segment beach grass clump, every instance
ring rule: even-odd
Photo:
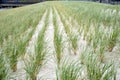
[[[59,70],[58,68],[56,73],[57,79],[58,80],[79,80],[80,78],[82,66],[81,67],[79,61],[75,61],[70,59],[66,59],[62,60],[62,61],[60,65],[60,66]]]
[[[69,24],[65,17],[64,18],[60,12],[59,11],[61,18],[61,19],[63,23],[65,31],[68,37],[68,41],[70,42],[70,46],[71,46],[74,54],[76,55],[77,53],[78,44],[77,46],[78,43],[78,36],[75,31],[74,33],[73,30],[74,29],[69,29],[73,27],[73,25]]]
[[[26,65],[25,69],[27,74],[27,79],[33,80],[37,80],[37,74],[38,74],[40,69],[44,63],[43,62],[45,59],[46,53],[47,53],[44,46],[44,32],[41,31],[41,35],[40,33],[39,38],[36,45],[35,46],[35,53],[33,56],[30,52],[28,55],[29,55],[29,59],[27,60],[25,60],[25,67]]]
[[[108,48],[109,52],[113,52],[112,51],[116,44],[117,43],[120,30],[118,27],[114,27],[116,28],[113,28],[113,30],[111,34],[109,34],[108,41]]]
[[[26,47],[28,44],[33,34],[34,30],[34,28],[30,28],[22,34],[20,36],[20,40],[19,38],[17,43],[19,52],[19,53],[21,57],[25,55]]]
[[[76,55],[77,54],[78,44],[78,35],[74,34],[76,33],[71,33],[69,38],[71,42],[73,49],[74,54]]]
[[[14,73],[17,69],[17,60],[20,54],[19,53],[18,46],[16,44],[15,38],[14,40],[13,37],[9,37],[9,40],[5,42],[7,43],[4,44],[4,54],[7,55],[7,56],[9,60],[10,67]]]
[[[27,74],[27,75],[26,79],[33,80],[37,80],[37,75],[39,72],[39,71],[44,63],[43,62],[45,59],[46,52],[45,51],[43,48],[43,44],[41,48],[41,44],[40,43],[36,44],[39,46],[36,46],[35,55],[36,56],[29,55],[30,59],[29,57],[29,62],[28,60],[26,61],[25,62],[25,67],[26,65],[25,70]],[[42,49],[44,50],[41,50]]]
[[[80,60],[83,65],[86,66],[86,72],[87,76],[86,74],[87,80],[108,80],[106,79],[112,80],[116,80],[114,79],[116,76],[116,70],[113,62],[107,63],[101,63],[100,59],[99,61],[99,55],[98,57],[99,51],[96,51],[96,54],[94,51],[92,48],[92,46],[91,48],[89,47],[88,47],[84,49],[80,56]]]
[[[87,59],[90,53],[91,55],[93,50],[93,49],[94,48],[90,47],[86,46],[88,47],[82,47],[82,50],[80,54],[80,62],[81,64],[85,64]],[[88,55],[88,53],[89,53],[89,54]]]
[[[104,62],[104,58],[105,56],[104,55],[106,51],[107,47],[107,45],[106,45],[108,42],[106,38],[107,38],[107,36],[104,32],[103,35],[99,40],[96,52],[98,53],[99,58],[100,62]]]
[[[113,63],[108,63],[102,64],[102,63],[98,61],[97,57],[91,54],[90,54],[88,58],[88,60],[86,60],[86,62],[87,74],[88,80],[109,80],[107,79],[111,80],[115,80],[116,74],[116,72],[115,67]]]
[[[55,50],[57,59],[57,63],[60,64],[60,61],[62,57],[62,35],[59,34],[55,34],[54,38],[55,36],[54,40],[55,46]]]
[[[7,80],[9,75],[9,69],[6,65],[6,58],[1,49],[0,54],[0,79],[3,80]]]

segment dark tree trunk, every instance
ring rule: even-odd
[[[101,4],[102,1],[103,0],[99,0]]]

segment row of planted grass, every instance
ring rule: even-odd
[[[27,74],[27,78],[25,79],[29,80],[27,79],[32,80],[37,80],[38,78],[38,74],[42,66],[43,66],[46,55],[48,53],[46,47],[45,46],[44,35],[45,37],[45,32],[48,26],[49,11],[48,9],[47,16],[45,17],[45,21],[47,22],[45,22],[43,27],[40,32],[38,37],[37,44],[35,46],[35,55],[34,53],[30,54],[32,53],[28,53],[29,57],[29,58],[30,59],[26,60],[25,61],[26,68],[25,69]]]
[[[73,52],[76,55],[77,54],[77,49],[78,49],[77,41],[78,42],[78,35],[77,35],[77,32],[74,32],[72,28],[73,27],[72,24],[70,23],[69,22],[68,19],[66,19],[67,17],[64,17],[69,15],[66,15],[66,14],[63,9],[60,9],[60,8],[58,9],[58,14],[59,14],[61,20],[63,22],[64,28],[68,38],[68,40],[70,43],[69,45],[72,49]],[[62,11],[62,13],[60,13]],[[64,13],[62,14],[62,13]],[[65,14],[63,15],[63,14]],[[58,5],[59,6],[59,5]],[[64,15],[65,15],[65,16]]]
[[[56,70],[56,80],[77,80],[79,75],[79,71],[80,69],[79,65],[76,64],[80,62],[77,62],[73,61],[73,62],[66,57],[67,58],[64,58],[63,53],[63,36],[61,32],[60,34],[60,29],[59,31],[60,26],[57,19],[58,17],[56,10],[54,8],[54,21],[53,19],[54,25],[54,30],[55,28],[54,35],[54,40],[55,52],[55,56],[57,65]],[[77,65],[77,69],[76,67]]]

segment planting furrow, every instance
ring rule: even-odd
[[[55,61],[53,53],[54,51],[54,45],[53,41],[54,37],[54,33],[53,20],[53,13],[52,9],[50,9],[49,20],[48,24],[49,24],[47,29],[45,33],[45,37],[44,40],[46,44],[45,45],[46,49],[47,48],[48,55],[47,53],[46,58],[45,62],[47,62],[45,64],[41,69],[39,73],[39,77],[44,80],[55,80],[56,78],[55,73],[56,75],[55,71],[55,67],[56,65],[54,59]]]

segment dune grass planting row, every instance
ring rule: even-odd
[[[48,21],[49,13],[48,14],[49,10],[47,13],[47,16],[44,18],[46,18],[45,22],[46,21],[43,27],[40,32],[38,37],[37,44],[35,46],[35,53],[30,54],[32,53],[27,54],[29,55],[29,58],[30,59],[26,60],[25,61],[26,68],[25,69],[27,74],[27,78],[25,79],[30,80],[37,80],[37,76],[41,68],[44,63],[42,62],[45,60],[46,54],[47,52],[45,47],[44,36],[46,34],[44,34],[48,25]]]
[[[68,58],[63,56],[66,54],[67,54],[66,52],[64,55],[63,49],[64,51],[64,47],[63,43],[64,45],[63,36],[61,32],[64,32],[59,30],[62,30],[60,25],[58,24],[60,24],[58,20],[56,19],[60,16],[56,14],[59,14],[57,13],[55,7],[54,10],[54,30],[55,28],[54,35],[54,40],[55,52],[56,64],[57,62],[56,66],[57,64],[56,71],[56,80],[72,80],[77,79],[75,80],[79,79],[80,68],[81,70],[79,63],[78,65],[79,61],[78,62],[76,61],[72,61],[69,59],[69,55]]]
[[[71,43],[68,45],[72,47],[73,54],[74,52],[75,56],[77,54],[78,44],[78,37],[79,39],[77,32],[73,30],[75,29],[71,27],[73,27],[73,25],[71,25],[71,22],[66,21],[66,17],[65,16],[61,16],[63,15],[59,13],[61,17],[62,22],[63,20],[64,28],[69,39],[67,40]]]

